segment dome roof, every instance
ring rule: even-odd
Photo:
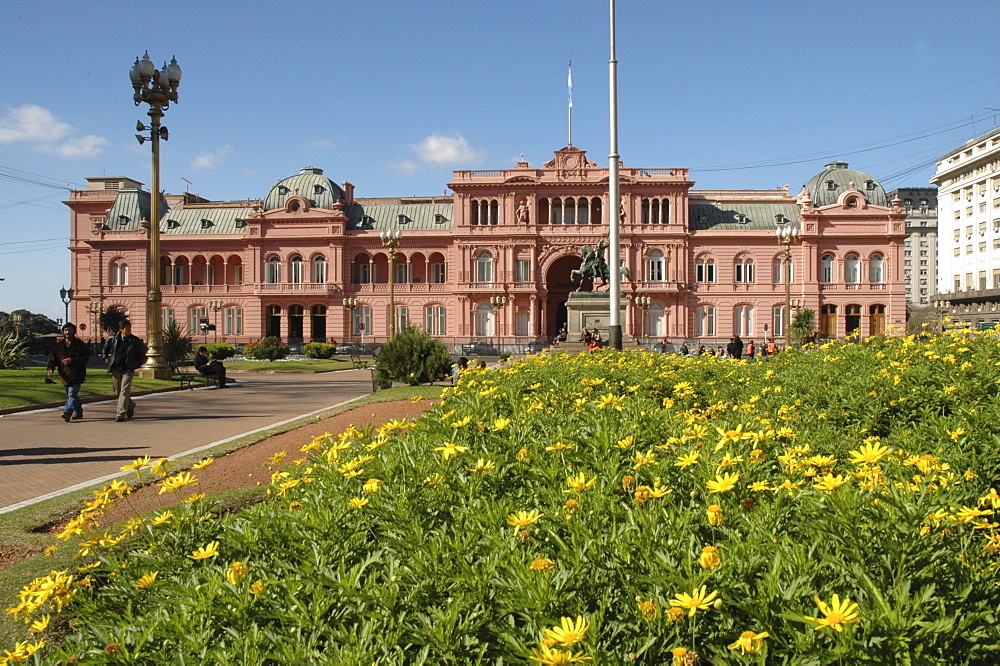
[[[331,209],[334,203],[344,201],[344,192],[339,186],[324,175],[322,169],[314,167],[307,167],[300,170],[299,174],[292,176],[281,181],[272,187],[264,202],[264,210],[271,210],[283,208],[288,197],[298,194],[309,200],[312,207]]]
[[[888,202],[886,192],[879,182],[866,173],[848,168],[847,162],[835,161],[825,165],[825,170],[808,181],[803,187],[809,194],[813,206],[817,207],[837,203],[839,196],[845,191],[853,187],[864,195],[868,203],[872,205],[887,206]]]

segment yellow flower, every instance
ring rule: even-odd
[[[491,470],[495,468],[495,464],[491,461],[486,461],[482,458],[477,459],[476,466],[469,468],[467,466],[466,470],[474,474],[476,474]]]
[[[826,627],[831,627],[839,632],[843,631],[842,625],[857,622],[860,618],[858,612],[858,604],[852,603],[847,597],[841,602],[838,595],[834,594],[829,605],[817,596],[815,601],[820,610],[824,614],[824,618],[819,618],[807,616],[803,619],[818,623],[816,630]]]
[[[767,481],[758,481],[753,483],[748,486],[749,490],[753,492],[758,492],[770,490],[770,488]]]
[[[674,465],[683,469],[693,465],[697,463],[700,457],[700,451],[694,450],[678,457],[678,462],[674,463]]]
[[[129,471],[131,470],[135,472],[137,477],[141,478],[139,471],[144,467],[150,464],[151,459],[148,455],[142,458],[138,458],[131,463],[120,467],[120,471]]]
[[[699,557],[699,563],[702,568],[718,568],[721,564],[721,560],[716,548],[711,546],[704,546]]]
[[[135,587],[143,589],[148,589],[153,585],[158,574],[158,571],[153,571],[148,573],[143,576],[135,583]]]
[[[656,619],[659,614],[659,609],[653,601],[647,600],[644,601],[640,596],[636,597],[638,608],[644,619],[651,621]]]
[[[879,445],[876,441],[864,445],[858,450],[853,450],[848,453],[853,456],[851,462],[857,465],[862,464],[873,464],[877,462],[887,455],[889,451],[888,447]]]
[[[367,498],[358,498],[352,498],[348,500],[348,504],[352,507],[358,509],[362,508],[370,502]]]
[[[946,431],[953,441],[957,441],[964,435],[968,432],[963,428],[959,427],[953,431],[951,430],[946,430]]]
[[[363,486],[363,491],[370,494],[377,492],[380,488],[384,481],[374,478],[370,478]]]
[[[595,476],[588,480],[587,480],[584,472],[581,472],[579,475],[566,477],[566,482],[569,488],[563,493],[581,492],[593,486],[596,482],[597,477]]]
[[[706,594],[706,585],[699,588],[694,589],[691,594],[683,593],[679,593],[670,602],[671,607],[686,608],[689,616],[694,616],[698,610],[708,610],[719,594],[716,591]]]
[[[257,595],[261,593],[265,590],[265,585],[259,580],[254,582],[251,586],[250,590],[251,594]]]
[[[527,460],[530,456],[529,450],[525,448],[521,448],[517,453],[517,457],[518,461],[523,462]]]
[[[621,411],[620,403],[626,398],[623,396],[616,396],[610,393],[609,393],[597,398],[596,402],[601,409],[608,406],[614,406],[617,410]]]
[[[43,551],[45,556],[48,557],[55,553],[58,550],[58,546],[54,545],[46,547]]]
[[[436,473],[426,477],[423,482],[425,486],[432,487],[438,485],[442,481],[444,477],[440,473]]]
[[[551,645],[558,644],[565,647],[569,647],[582,641],[585,634],[589,627],[585,619],[580,615],[574,620],[568,617],[561,618],[559,626],[544,630],[543,635],[543,639]]]
[[[48,626],[50,621],[51,615],[47,614],[37,620],[33,621],[30,626],[29,631],[31,633],[40,633],[44,631]]]
[[[192,469],[202,469],[213,463],[215,458],[209,457],[204,459],[193,465],[192,464]]]
[[[549,571],[553,569],[555,563],[551,560],[544,558],[539,557],[534,559],[531,565],[531,569],[534,571]]]
[[[199,500],[204,498],[206,495],[203,493],[196,493],[189,496],[182,501],[188,503],[192,503]]]
[[[715,479],[706,483],[710,494],[726,492],[734,488],[740,477],[740,472],[732,474],[718,474]]]
[[[672,658],[672,666],[685,666],[697,662],[697,656],[684,647],[678,647],[671,650]],[[689,659],[689,655],[695,655],[693,660]]]
[[[469,424],[473,418],[469,415],[464,418],[458,421],[452,422],[450,426],[457,429],[463,427]]]
[[[198,481],[187,471],[181,472],[174,476],[166,478],[162,481],[158,495],[167,492],[171,493],[182,488],[191,485],[197,485]]]
[[[271,456],[266,463],[263,463],[267,466],[276,466],[281,464],[284,458],[287,454],[287,451],[280,451]]]
[[[151,467],[151,471],[158,476],[166,476],[169,471],[171,464],[176,461],[165,458],[159,458]]]
[[[727,452],[725,456],[721,460],[711,463],[718,467],[723,468],[738,464],[743,462],[743,456],[733,456],[731,453]]]
[[[195,551],[190,555],[188,555],[189,558],[195,560],[201,560],[217,556],[218,554],[218,541],[211,541],[205,546]]]
[[[544,666],[562,666],[567,664],[578,663],[592,659],[581,651],[576,653],[552,649],[552,648],[544,643],[541,643],[537,648],[533,648],[533,654],[529,659],[538,662]]]
[[[237,561],[229,565],[225,574],[227,581],[231,584],[235,585],[248,573],[249,569],[247,565],[241,562]]]
[[[554,445],[545,447],[545,451],[555,451],[571,449],[576,445],[572,444],[567,444],[559,442]]]
[[[509,515],[506,520],[507,524],[516,528],[523,527],[534,523],[544,515],[535,510],[529,511],[520,511]]]
[[[511,419],[505,418],[497,418],[494,422],[491,428],[495,432],[497,432],[505,429],[512,423]]]
[[[150,521],[150,525],[157,526],[163,524],[169,523],[174,517],[173,512],[168,510],[166,511],[157,513],[155,517]]]
[[[615,447],[624,450],[628,449],[634,444],[635,440],[635,435],[630,435],[618,441],[615,445]]]
[[[758,634],[752,631],[744,631],[736,641],[727,647],[731,650],[740,650],[742,655],[759,652],[763,645],[763,640],[769,637],[769,633],[765,632]]]
[[[829,493],[838,488],[846,482],[846,478],[842,475],[834,476],[828,472],[825,476],[816,481],[813,485],[813,487],[824,492]]]
[[[722,509],[720,505],[712,504],[707,509],[708,521],[711,526],[722,526],[724,519]]]
[[[644,454],[636,452],[633,458],[633,465],[634,469],[638,470],[647,465],[656,465],[660,464],[656,460],[655,454],[651,449]]]
[[[468,452],[468,447],[460,446],[450,442],[445,442],[443,446],[434,448],[435,451],[441,452],[444,459],[447,460],[448,458],[456,456],[460,453]]]

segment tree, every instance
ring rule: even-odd
[[[193,352],[193,345],[191,337],[186,335],[183,327],[177,324],[176,321],[171,321],[163,330],[163,342],[162,340],[164,360],[168,363],[176,363],[185,361]]]
[[[0,312],[0,330],[13,333],[14,327],[13,318],[19,315],[20,319],[17,329],[21,336],[38,335],[45,335],[59,332],[60,328],[57,323],[45,315],[33,313],[25,309],[17,309],[8,314]]]
[[[814,341],[817,334],[815,320],[816,314],[814,310],[802,308],[796,311],[788,332],[788,340],[793,344],[801,344]]]
[[[23,366],[27,358],[26,346],[22,340],[15,336],[12,330],[11,332],[0,332],[0,369],[19,368]]]
[[[444,379],[450,374],[452,362],[444,345],[439,341],[431,338],[418,329],[409,326],[381,346],[376,365],[376,382],[382,386],[390,385],[394,381],[404,382],[412,386]]]
[[[119,331],[121,322],[128,318],[128,313],[123,309],[118,306],[110,305],[100,314],[99,321],[100,327],[102,331],[113,333]]]

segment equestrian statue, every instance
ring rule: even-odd
[[[579,279],[580,284],[575,291],[578,292],[582,291],[587,279],[595,279],[599,277],[602,281],[601,288],[610,282],[610,269],[606,257],[609,244],[606,239],[601,239],[595,249],[587,245],[582,246],[580,251],[582,258],[580,268],[572,270],[570,274],[570,279]],[[630,279],[629,269],[622,263],[619,267],[621,275]],[[597,286],[595,282],[595,291]]]

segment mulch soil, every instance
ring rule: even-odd
[[[217,458],[207,467],[192,472],[198,480],[198,485],[187,489],[191,492],[204,493],[210,497],[215,493],[270,483],[272,470],[265,464],[277,453],[286,451],[285,464],[305,455],[298,450],[314,437],[328,432],[337,435],[353,425],[360,429],[370,424],[379,425],[389,420],[406,418],[411,420],[418,417],[434,403],[428,399],[416,403],[407,400],[371,403],[281,434],[275,435],[259,442]],[[112,526],[135,516],[174,505],[182,498],[172,493],[158,494],[159,486],[154,484],[143,487],[128,495],[127,500],[117,500],[104,514],[100,523],[104,526]],[[0,572],[12,563],[35,553],[0,553]],[[48,530],[54,533],[63,529],[62,523]]]

